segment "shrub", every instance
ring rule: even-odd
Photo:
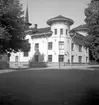
[[[47,63],[45,62],[29,62],[29,66],[30,68],[43,67],[47,67]]]
[[[9,68],[9,62],[5,61],[0,61],[0,69],[5,69]]]

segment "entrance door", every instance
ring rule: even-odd
[[[39,62],[39,56],[37,55],[35,55],[35,62]]]
[[[82,63],[82,56],[79,56],[79,63]]]

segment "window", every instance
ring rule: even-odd
[[[63,35],[63,29],[60,29],[60,35]]]
[[[18,62],[18,56],[15,56],[15,62]]]
[[[59,55],[59,62],[63,62],[64,60],[64,55]]]
[[[66,29],[66,35],[68,35],[68,29]]]
[[[82,45],[79,45],[79,52],[82,52]]]
[[[86,57],[86,63],[88,63],[88,57]]]
[[[48,42],[48,50],[52,50],[52,42]]]
[[[82,61],[82,56],[78,56],[79,63],[83,62]]]
[[[71,57],[71,61],[73,64],[74,60],[74,55],[72,55]]]
[[[48,62],[52,62],[52,55],[48,55]]]
[[[59,49],[62,50],[64,49],[64,41],[59,41]]]
[[[39,55],[35,55],[35,62],[38,62],[39,60]]]
[[[24,57],[28,57],[28,51],[24,51]]]
[[[39,49],[39,43],[35,43],[35,49]]]
[[[57,29],[55,29],[55,35],[57,35]]]
[[[29,43],[29,39],[26,39],[27,43]]]
[[[72,43],[71,48],[72,51],[74,51],[74,43]]]
[[[2,60],[2,55],[0,55],[0,60]]]
[[[86,52],[87,54],[87,47],[85,47]]]

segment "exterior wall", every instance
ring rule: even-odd
[[[27,34],[26,39],[29,39],[29,43],[31,43],[31,48],[29,52],[29,56],[28,57],[24,57],[23,54],[23,52],[12,53],[10,58],[10,62],[15,62],[15,57],[18,56],[18,62],[28,62],[30,59],[31,55],[32,51],[31,53],[32,49],[32,41],[30,35],[28,35]]]
[[[23,52],[13,53],[11,54],[10,61],[10,67],[16,67],[14,68],[21,67],[27,67],[29,63],[29,61],[35,62],[35,55],[38,55],[39,57],[39,62],[47,62],[48,60],[48,55],[52,55],[52,62],[57,62],[58,64],[59,60],[59,55],[64,55],[64,61],[62,62],[71,62],[71,56],[74,55],[74,61],[75,63],[79,63],[78,60],[79,62],[78,56],[82,56],[82,62],[80,63],[86,63],[86,57],[88,57],[88,63],[89,61],[89,54],[88,50],[86,54],[86,50],[83,46],[82,51],[83,52],[79,52],[78,49],[78,45],[73,45],[75,46],[74,51],[71,51],[71,39],[69,35],[70,27],[68,24],[69,23],[60,22],[56,22],[58,23],[53,23],[51,26],[51,30],[53,33],[49,38],[46,34],[44,37],[40,37],[31,39],[31,36],[29,35],[26,36],[26,39],[29,39],[29,43],[31,43],[31,48],[29,52],[29,55],[26,57],[24,57]],[[59,41],[64,41],[64,49],[60,50],[59,47]],[[52,49],[50,50],[48,50],[48,42],[52,42]],[[39,48],[37,51],[35,48],[35,43],[39,43]],[[60,31],[61,27],[63,30],[63,35],[60,35]],[[79,34],[83,33],[84,36],[88,35],[84,32],[82,32],[78,31]],[[55,35],[55,29],[57,29],[57,35]],[[18,58],[17,63],[15,57],[18,56]],[[66,33],[66,29],[68,30],[67,35]]]
[[[74,51],[72,51],[71,56],[73,55],[74,56],[74,60],[73,63],[79,63],[79,58],[77,57],[82,56],[82,60],[81,63],[88,63],[89,61],[89,53],[87,48],[87,52],[86,49],[83,45],[82,47],[82,51],[80,53],[79,51],[79,45],[74,44]],[[88,57],[88,60],[86,62],[86,57]]]
[[[9,60],[8,55],[4,54],[3,54],[1,55],[0,56],[0,61],[8,62]]]
[[[35,62],[34,55],[39,55],[39,62],[47,62],[47,52],[48,54],[47,49],[47,43],[48,45],[46,37],[41,37],[43,38],[36,38],[32,39],[32,44],[31,55],[31,59],[34,63]],[[39,47],[38,51],[35,50],[35,43],[39,43]]]
[[[23,52],[12,53],[10,57],[10,67],[13,68],[23,67],[27,67],[28,65],[29,60],[30,60],[31,55],[32,51],[31,53],[32,49],[32,41],[30,35],[28,35],[27,34],[26,39],[29,39],[29,43],[31,43],[31,48],[29,52],[29,56],[28,57],[24,57]],[[16,57],[18,57],[17,60],[16,62]]]
[[[51,38],[48,40],[52,40],[53,38],[54,47],[53,45],[54,53],[56,54],[53,54],[54,58],[53,57],[53,62],[58,62],[58,55],[64,55],[64,62],[67,62],[69,57],[68,58],[69,54],[67,57],[67,55],[70,51],[70,46],[69,48],[70,44],[70,35],[69,37],[70,25],[69,27],[68,23],[62,22],[56,22],[58,23],[54,23],[51,25],[51,29],[53,33]],[[64,41],[64,49],[63,50],[59,50],[59,41]],[[60,29],[63,29],[63,35],[60,35]],[[54,32],[56,28],[57,30],[57,34],[56,36]],[[68,30],[66,35],[66,28]]]

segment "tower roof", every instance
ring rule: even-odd
[[[52,18],[47,21],[47,24],[50,25],[54,22],[59,21],[63,21],[69,23],[69,25],[72,25],[74,22],[72,19],[65,17],[61,15],[58,16],[53,18]]]
[[[27,23],[29,23],[29,19],[28,10],[28,3],[26,9],[25,21]]]
[[[26,25],[30,26],[31,24],[30,22],[29,24],[29,19],[28,6],[28,2],[27,4],[25,17],[25,21]]]

